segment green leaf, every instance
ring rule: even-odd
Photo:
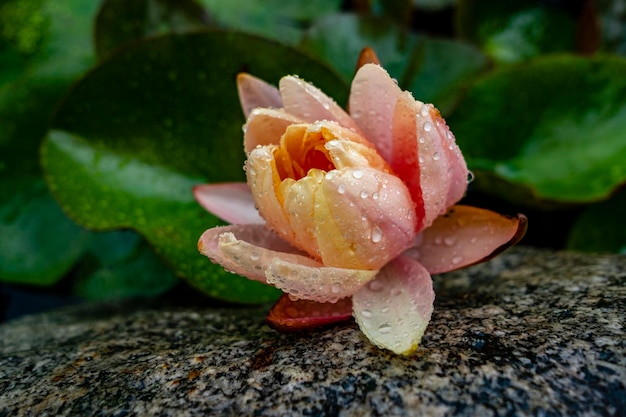
[[[314,20],[326,14],[337,12],[341,6],[342,0],[292,0],[288,1],[278,0],[200,0],[212,18],[223,27],[258,35],[279,41],[284,44],[297,45],[302,35],[302,31]]]
[[[92,234],[90,250],[86,257],[82,262],[75,284],[75,293],[83,298],[93,300],[106,300],[126,298],[147,297],[157,296],[170,289],[177,283],[177,279],[173,273],[163,266],[162,262],[154,253],[144,239],[132,231],[115,231],[117,232],[96,233]]]
[[[415,97],[421,101],[434,103],[444,115],[448,113],[457,101],[462,91],[462,87],[489,65],[486,57],[474,47],[467,44],[446,40],[418,37],[405,31],[400,27],[387,19],[361,16],[350,14],[339,14],[325,17],[317,21],[315,25],[308,30],[302,41],[302,47],[336,68],[348,83],[353,78],[358,57],[362,49],[366,46],[372,47],[391,76],[397,79],[402,88],[412,91]]]
[[[60,2],[49,0],[8,0],[0,4],[0,249],[3,254],[0,258],[0,279],[24,284],[49,285],[60,279],[81,256],[89,234],[71,222],[62,212],[47,190],[40,174],[38,148],[44,136],[53,107],[73,80],[93,63],[90,38],[90,24],[100,2],[73,0]]]
[[[67,273],[82,254],[85,246],[89,242],[90,234],[76,225],[67,218],[52,198],[41,178],[24,177],[19,180],[0,183],[0,253],[0,280],[16,283],[38,285],[49,285],[54,283]]]
[[[597,201],[605,198],[626,181],[626,77],[626,60],[618,57],[600,56],[588,59],[571,56],[556,56],[536,60],[528,64],[496,71],[473,85],[456,111],[448,121],[467,160],[477,179],[474,185],[486,192],[495,193],[514,202],[530,205],[540,205],[544,203],[570,204]]]
[[[505,63],[519,62],[545,53],[573,51],[575,46],[576,28],[576,22],[574,18],[566,13],[553,7],[538,4],[524,0],[510,0],[506,1],[492,0],[459,0],[456,19],[458,33],[465,39],[471,40],[480,46],[486,53],[497,61]]]
[[[578,250],[590,252],[610,252],[626,254],[626,229],[624,226],[624,215],[626,212],[626,192],[622,191],[608,200],[590,206],[583,211],[574,224],[570,232],[567,244],[567,248],[573,250]]]
[[[95,27],[95,46],[98,57],[102,58],[123,45],[139,39],[169,33],[182,33],[207,28],[210,24],[210,18],[202,6],[194,0],[137,0],[133,1],[121,0],[105,0],[97,16]]]
[[[292,49],[270,41],[243,34],[216,31],[203,33],[166,36],[137,43],[112,56],[75,85],[59,108],[43,147],[43,161],[49,186],[70,216],[84,226],[101,230],[129,227],[141,232],[156,250],[176,272],[210,295],[227,300],[245,302],[261,302],[276,298],[276,289],[226,273],[197,252],[197,241],[203,231],[220,223],[215,217],[203,211],[193,199],[192,187],[203,182],[243,181],[242,116],[234,81],[237,73],[244,70],[275,84],[285,73],[301,75],[344,103],[348,87],[328,68]]]

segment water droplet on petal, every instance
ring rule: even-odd
[[[468,171],[467,178],[467,182],[468,184],[472,182],[474,179],[474,175],[472,171]]]
[[[331,288],[331,292],[334,294],[337,294],[341,292],[341,288],[342,289],[340,284],[334,283],[336,284],[332,284]]]
[[[364,199],[368,198],[369,194],[367,191],[363,190],[364,191],[361,191],[360,196],[363,200]]]
[[[346,190],[346,189],[344,184],[340,184],[337,189],[337,192],[340,194],[344,194]]]
[[[419,143],[423,143],[421,144],[425,143],[425,138],[423,137],[421,137],[418,139]]]
[[[436,236],[438,237],[435,237],[434,242],[436,245],[440,245],[442,242],[443,241],[441,237],[440,236]]]
[[[381,291],[384,287],[383,285],[380,281],[374,280],[368,284],[368,287],[371,291],[376,292]]]
[[[391,325],[387,323],[384,323],[379,326],[378,330],[380,333],[387,334],[391,332],[392,328],[392,326]]]
[[[388,306],[386,306],[382,308],[381,311],[384,314],[388,313],[390,309]]]
[[[257,252],[252,252],[250,256],[253,261],[258,261],[260,258],[260,254]]]
[[[371,318],[373,315],[371,311],[369,310],[363,310],[361,313],[361,315],[365,318]]]
[[[433,155],[433,160],[438,160],[442,157],[441,156],[440,152],[435,152]]]
[[[463,259],[463,257],[461,256],[456,256],[454,257],[453,257],[451,261],[452,261],[453,265],[454,263],[455,265],[460,263]]]
[[[363,177],[363,171],[359,170],[355,170],[352,172],[352,176],[356,179],[359,179]]]
[[[428,122],[425,122],[423,126],[424,130],[428,132],[432,130],[433,126],[431,122],[427,121]]]
[[[451,246],[455,244],[457,240],[456,237],[451,236],[444,238],[444,242],[447,246]]]
[[[383,237],[383,233],[381,229],[377,226],[373,228],[371,234],[371,240],[375,243],[377,243],[381,241]]]
[[[391,295],[394,297],[401,295],[402,291],[401,289],[397,288],[393,288],[391,291]]]

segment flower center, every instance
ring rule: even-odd
[[[330,171],[336,168],[332,162],[328,151],[325,147],[327,140],[321,132],[311,129],[309,125],[290,125],[281,139],[280,146],[274,150],[274,158],[276,162],[276,167],[281,181],[290,178],[296,181],[308,175],[309,171],[313,169],[317,169],[326,172]]]

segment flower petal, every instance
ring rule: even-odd
[[[247,154],[258,146],[263,146],[271,144],[279,144],[281,137],[289,125],[303,122],[294,116],[289,114],[282,109],[255,108],[250,114],[244,128],[244,149]]]
[[[256,209],[254,200],[247,183],[222,183],[220,184],[206,184],[195,186],[193,189],[194,196],[200,205],[208,211],[226,222],[233,224],[261,224],[265,223]]]
[[[246,73],[241,73],[237,75],[237,84],[240,102],[243,111],[246,118],[250,115],[251,111],[255,108],[278,108],[282,107],[282,102],[279,90],[275,87],[258,78]]]
[[[351,116],[369,141],[373,143],[385,161],[391,162],[392,142],[392,133],[391,129],[394,109],[402,91],[385,70],[377,64],[364,64],[357,72],[352,82],[349,103]]]
[[[443,147],[447,155],[447,159],[449,164],[450,180],[446,202],[446,206],[449,207],[457,203],[466,194],[468,183],[468,176],[469,172],[464,158],[456,142],[455,136],[449,129],[445,121],[441,116],[437,109],[431,108],[432,117],[435,121],[435,125],[439,133],[438,137],[442,141]]]
[[[198,243],[198,248],[201,253],[210,258],[213,262],[221,265],[227,270],[257,281],[266,282],[265,272],[269,267],[270,263],[276,258],[281,258],[290,262],[316,263],[305,256],[300,255],[298,251],[262,225],[230,225],[232,226],[215,227],[204,232]]]
[[[306,330],[348,320],[352,318],[352,302],[350,298],[346,298],[339,300],[335,303],[322,303],[306,300],[293,300],[287,295],[283,295],[272,308],[267,317],[268,325],[276,330],[283,332],[288,332]]]
[[[317,88],[299,78],[292,76],[287,76],[280,79],[279,87],[285,110],[289,113],[309,123],[325,120],[335,121],[344,127],[353,129],[358,131],[357,125],[347,113],[330,98]]]
[[[405,252],[405,255],[421,263],[432,274],[442,273],[485,261],[498,254],[521,239],[526,231],[527,221],[526,216],[509,217],[487,210],[469,206],[455,205],[446,214],[436,219],[433,224],[418,236],[414,247]]]
[[[318,244],[324,264],[347,268],[370,269],[379,269],[412,245],[415,235],[415,226],[416,220],[413,208],[413,203],[406,187],[396,176],[371,168],[346,168],[328,173],[315,195],[315,221]]]
[[[431,278],[427,270],[417,262],[409,258],[401,256],[393,260],[383,268],[375,279],[355,293],[353,297],[353,314],[360,328],[372,343],[382,348],[389,349],[395,353],[407,355],[415,351],[419,344],[430,319],[433,310],[434,294]]]
[[[325,303],[333,303],[342,298],[348,297],[376,276],[377,271],[326,267],[311,259],[305,263],[277,257],[272,262],[266,273],[267,282],[286,292],[298,298]]]

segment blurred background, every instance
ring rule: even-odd
[[[529,230],[521,244],[557,250],[626,253],[626,231],[621,218],[626,210],[626,0],[511,0],[506,2],[493,0],[100,0],[0,0],[0,321],[79,302],[141,298],[159,303],[175,300],[213,305],[269,302],[277,297],[276,290],[230,276],[197,253],[196,242],[202,231],[220,222],[197,206],[190,191],[195,184],[243,179],[242,123],[234,79],[243,70],[275,83],[285,74],[299,74],[345,105],[358,54],[365,45],[374,48],[383,65],[402,88],[439,109],[453,131],[475,177],[463,202],[510,214],[522,212],[529,218]]]

